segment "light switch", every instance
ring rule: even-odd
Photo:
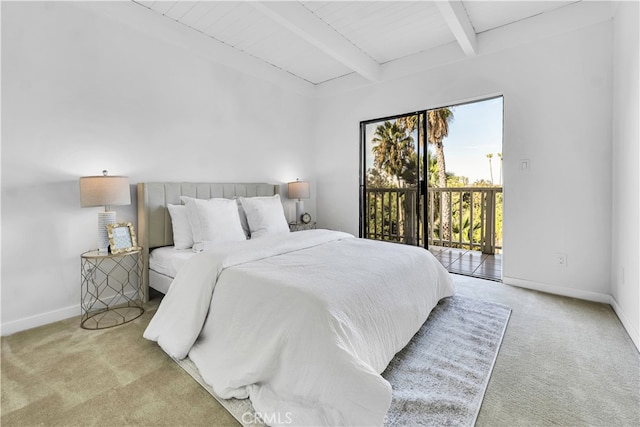
[[[530,160],[528,159],[521,159],[520,162],[520,170],[528,172],[530,169]]]

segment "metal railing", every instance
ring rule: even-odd
[[[497,220],[497,215],[502,215],[502,187],[452,187],[450,188],[428,188],[426,197],[427,209],[426,233],[423,233],[424,222],[422,216],[424,196],[417,197],[417,188],[367,188],[364,195],[363,237],[423,246],[425,237],[429,245],[479,250],[485,253],[494,254],[502,250],[501,231],[497,229],[501,222]]]

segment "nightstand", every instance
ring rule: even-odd
[[[291,232],[298,231],[316,229],[316,222],[313,221],[308,223],[303,223],[291,222],[289,223],[289,227]]]
[[[85,252],[81,256],[81,327],[85,329],[102,329],[120,325],[132,321],[144,313],[143,305],[144,293],[142,284],[143,276],[142,247],[126,253],[116,254],[94,251]]]

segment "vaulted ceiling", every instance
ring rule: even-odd
[[[299,79],[308,85],[317,86],[354,73],[370,82],[380,81],[389,65],[416,63],[414,59],[447,46],[462,58],[482,54],[481,37],[501,29],[518,26],[541,38],[545,31],[560,31],[564,21],[578,15],[587,17],[585,23],[608,18],[610,6],[596,10],[586,3],[609,3],[584,1],[380,1],[273,1],[257,2],[235,1],[170,1],[132,0],[136,5],[208,41],[213,52],[214,45],[233,51],[236,57],[245,56],[244,68],[251,63],[253,68],[260,63]],[[570,30],[576,24],[566,23]],[[200,46],[206,48],[206,44],[201,41]]]

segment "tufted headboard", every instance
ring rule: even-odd
[[[247,197],[262,196],[271,196],[279,193],[280,186],[276,184],[258,183],[199,183],[177,182],[154,182],[150,183],[137,183],[138,226],[138,243],[143,249],[143,268],[145,296],[145,301],[148,300],[148,260],[149,250],[158,247],[173,245],[173,237],[171,221],[167,206],[169,204],[181,204],[180,196],[187,196],[201,199],[220,198],[227,198],[232,199],[239,196]]]

